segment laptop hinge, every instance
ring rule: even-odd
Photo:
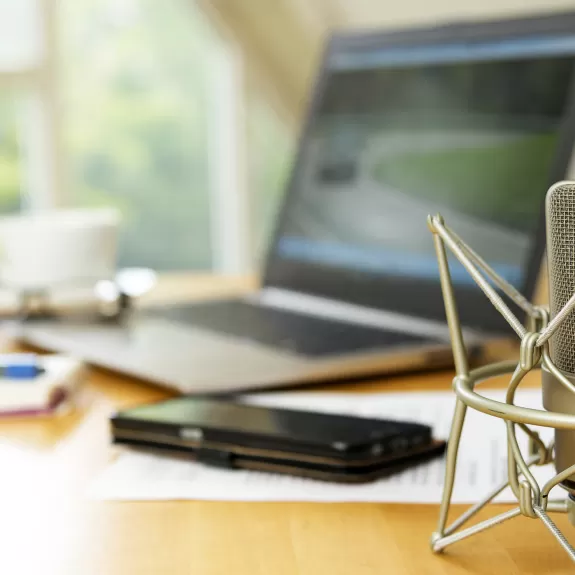
[[[449,331],[446,323],[358,305],[313,295],[272,287],[266,287],[247,297],[261,305],[337,320],[368,326],[415,334],[445,341],[449,341]],[[477,331],[464,329],[464,335],[470,343],[478,343],[486,338]]]

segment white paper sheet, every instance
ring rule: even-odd
[[[435,503],[440,501],[444,476],[444,459],[437,459],[384,479],[362,485],[344,485],[260,472],[216,469],[192,462],[162,456],[126,451],[92,483],[89,494],[93,498],[111,500],[176,500],[181,499],[259,501],[310,501],[341,502],[345,501]],[[246,400],[253,403],[373,417],[413,420],[431,425],[437,438],[447,438],[455,400],[451,392],[358,394],[296,393],[253,394]],[[506,442],[504,421],[468,409],[460,451],[453,501],[461,503],[475,502],[506,478]],[[517,404],[529,407],[541,407],[541,392],[537,390],[520,390],[517,395]],[[551,477],[553,471],[551,466],[535,469],[534,475],[540,479]],[[499,496],[498,501],[514,501],[509,490]],[[552,430],[539,429],[545,441],[552,436]],[[502,401],[503,392],[485,394]],[[523,449],[527,443],[526,438],[522,443]]]

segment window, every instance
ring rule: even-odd
[[[210,186],[207,137],[209,52],[218,41],[190,0],[109,0],[66,0],[61,3],[61,60],[63,65],[61,88],[65,113],[65,148],[68,170],[69,201],[82,206],[115,205],[123,215],[123,225],[120,250],[120,265],[142,265],[161,270],[198,269],[211,267],[210,216]]]
[[[0,0],[0,50],[0,73],[18,73],[36,68],[40,63],[43,57],[41,16],[37,0]]]

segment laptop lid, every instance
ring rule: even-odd
[[[444,312],[435,253],[426,221],[427,214],[441,212],[449,225],[501,274],[531,298],[544,250],[542,207],[548,185],[565,177],[570,160],[575,131],[573,77],[575,58],[575,14],[385,33],[335,35],[328,44],[264,275],[263,284],[444,322]],[[493,333],[508,328],[461,265],[452,260],[452,276],[464,326]]]

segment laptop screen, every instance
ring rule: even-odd
[[[545,192],[552,180],[570,106],[575,47],[575,33],[521,35],[480,39],[379,46],[373,39],[366,46],[327,50],[326,74],[320,86],[292,180],[272,258],[276,261],[275,272],[283,261],[294,275],[312,267],[356,285],[342,297],[361,303],[351,293],[362,283],[381,288],[381,298],[366,303],[388,307],[384,297],[403,285],[430,295],[429,286],[439,284],[438,266],[426,215],[440,212],[451,227],[500,274],[520,289],[525,288],[529,265],[533,255]],[[464,267],[451,258],[452,279],[460,291],[478,291]],[[437,298],[431,298],[423,315],[433,317],[437,312]]]

